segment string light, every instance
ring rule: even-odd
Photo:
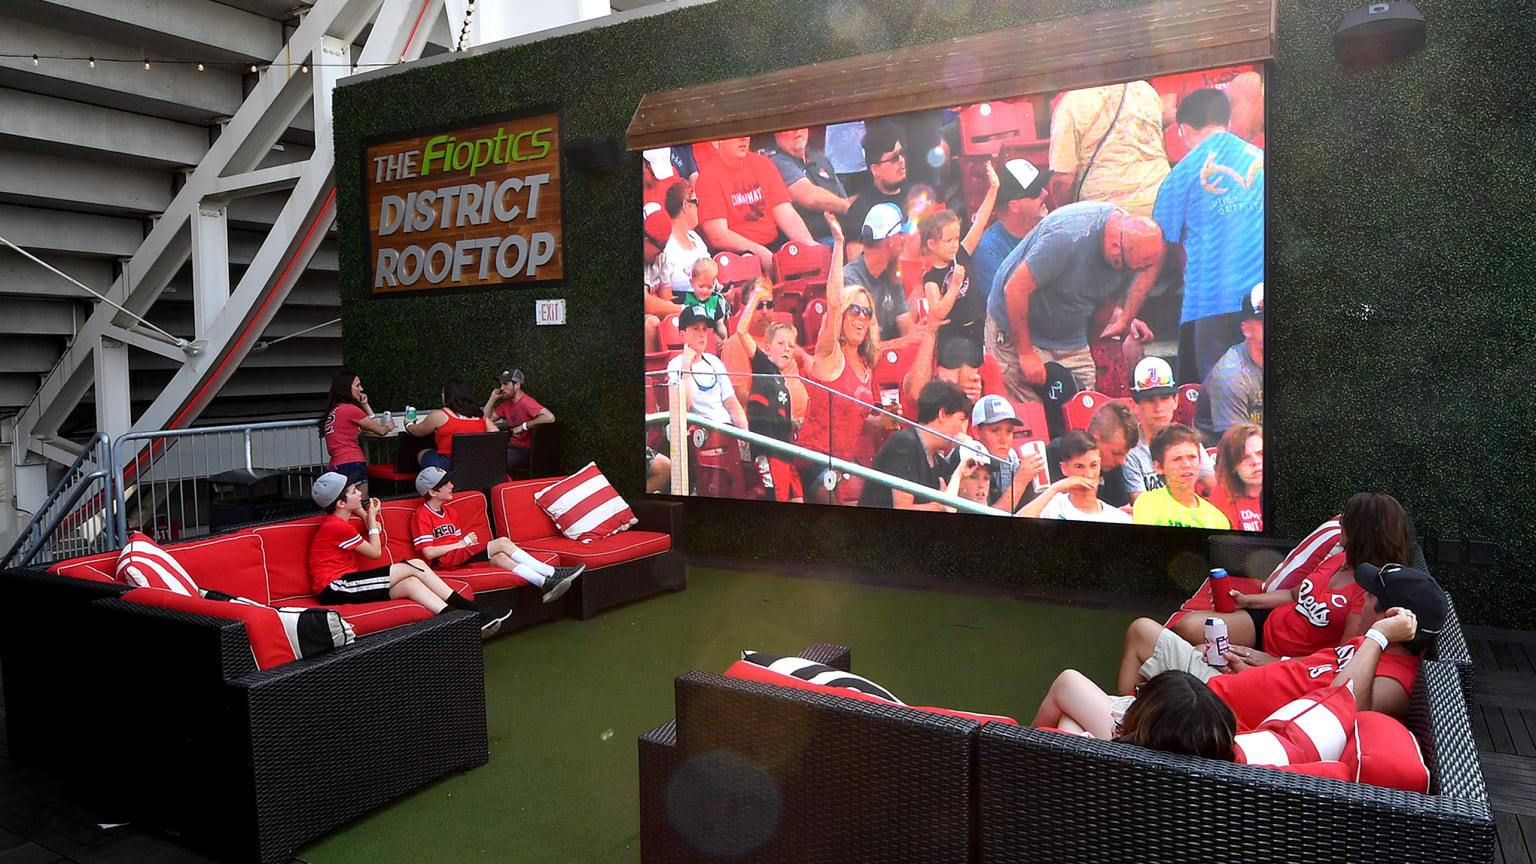
[[[144,69],[147,71],[150,70],[151,66],[150,61],[146,58],[143,62]]]
[[[197,65],[197,69],[199,72],[206,71],[203,63],[199,62]]]
[[[365,66],[375,68],[394,64],[361,64],[348,60],[336,62],[302,62],[252,63],[248,65],[215,60],[156,59],[142,56],[136,58],[57,55],[47,55],[36,53],[0,52],[0,60],[31,61],[34,67],[40,67],[43,59],[64,62],[85,62],[90,69],[96,69],[98,63],[131,63],[141,65],[145,71],[151,71],[156,64],[194,68],[199,72],[205,72],[211,67],[228,71],[245,68],[252,73],[258,73],[272,67],[289,68],[297,67],[301,73],[309,74],[310,66],[350,69],[354,74]]]
[[[250,72],[255,74],[258,70],[257,65],[253,63],[250,67]]]
[[[36,54],[32,54],[32,62],[35,68],[39,65],[39,56]]]
[[[89,68],[94,69],[96,66],[96,61],[93,56],[88,58]]]
[[[309,68],[307,64],[303,64],[305,65],[301,65],[301,73],[306,74],[309,72]]]

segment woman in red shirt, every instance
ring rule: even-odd
[[[388,434],[388,427],[372,419],[373,414],[359,377],[352,370],[342,369],[332,379],[327,405],[318,430],[325,443],[329,457],[329,470],[344,474],[351,483],[367,484],[367,461],[359,442],[359,430],[365,430],[376,435]]]
[[[826,287],[829,312],[821,321],[809,377],[835,392],[838,396],[814,385],[806,387],[808,399],[805,419],[796,438],[799,446],[848,460],[856,460],[867,449],[866,459],[872,459],[873,447],[863,446],[864,425],[873,399],[872,373],[879,351],[880,337],[871,294],[860,286],[844,294],[843,264],[844,236],[838,220],[828,213],[828,221],[834,242]],[[836,503],[821,477],[828,469],[827,463],[798,460],[806,500],[818,503]],[[859,490],[849,490],[856,497]]]
[[[444,407],[431,412],[406,430],[416,437],[434,436],[434,446],[421,451],[418,457],[421,467],[437,467],[447,471],[450,467],[454,435],[497,431],[492,419],[484,416],[481,405],[476,401],[465,381],[454,378],[445,382],[442,393]]]
[[[1240,424],[1229,429],[1220,440],[1215,461],[1215,483],[1208,500],[1226,515],[1233,528],[1246,531],[1262,531],[1261,495],[1263,476],[1263,440],[1261,427],[1253,424]]]
[[[1395,498],[1383,493],[1358,493],[1349,499],[1340,518],[1342,553],[1323,558],[1294,588],[1257,594],[1234,593],[1237,609],[1230,613],[1207,612],[1183,615],[1174,625],[1175,632],[1193,645],[1204,645],[1204,620],[1215,615],[1227,620],[1231,645],[1256,648],[1257,663],[1283,656],[1303,656],[1324,648],[1332,648],[1363,634],[1366,628],[1362,614],[1365,592],[1355,581],[1354,568],[1366,562],[1379,566],[1415,560],[1415,546],[1413,521]]]

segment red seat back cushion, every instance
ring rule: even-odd
[[[292,598],[310,596],[312,592],[311,580],[308,570],[309,551],[322,514],[298,520],[254,528],[251,533],[261,538],[266,556],[270,597],[268,602],[285,601]]]
[[[535,480],[511,481],[497,485],[492,491],[492,506],[496,529],[496,536],[506,537],[519,544],[531,540],[561,536],[552,519],[539,507],[534,498],[536,493],[550,484],[550,478],[540,478]]]
[[[63,576],[101,582],[116,582],[115,573],[119,550],[86,557],[73,559],[53,564],[48,568],[48,572]]]
[[[844,687],[832,687],[814,684],[789,675],[784,675],[746,661],[737,661],[725,672],[725,677],[735,678],[828,694],[845,698],[887,705],[899,704]],[[1015,719],[1004,716],[983,714],[925,706],[903,706],[916,711],[976,720],[981,723],[996,722],[1018,725]]]
[[[487,500],[484,492],[472,491],[455,492],[453,499],[447,504],[447,509],[462,532],[477,534],[480,544],[485,544],[498,535],[493,533],[487,511]]]
[[[1428,794],[1430,790],[1430,774],[1415,736],[1400,722],[1390,716],[1365,710],[1357,715],[1354,741],[1345,751],[1342,762],[1351,768],[1352,778],[1364,783],[1405,791]]]
[[[385,550],[391,564],[418,557],[412,546],[411,535],[411,519],[417,507],[420,503],[420,499],[405,499],[382,503],[380,523],[385,541]]]
[[[262,603],[269,603],[271,599],[268,586],[265,545],[260,537],[250,533],[241,533],[207,540],[174,545],[165,549],[180,562],[199,587],[218,591]]]
[[[199,596],[185,596],[166,590],[151,588],[140,588],[124,593],[124,599],[147,605],[243,622],[257,666],[261,669],[268,669],[296,659],[281,620],[275,611],[269,608],[204,599]]]
[[[590,462],[580,470],[541,489],[535,496],[537,503],[550,517],[565,537],[583,542],[597,540],[628,529],[638,523],[638,519],[594,463]]]

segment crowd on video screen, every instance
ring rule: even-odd
[[[674,494],[1258,531],[1262,529],[1264,316],[1264,82],[1259,68],[1243,66],[645,151],[643,228],[647,489]],[[689,413],[680,447],[670,445],[672,405]]]

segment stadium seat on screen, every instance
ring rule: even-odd
[[[1050,437],[1044,403],[1036,402],[1010,402],[1021,425],[1015,427],[1014,436],[1015,445],[1032,440],[1050,441]]]
[[[658,331],[658,336],[661,346],[665,349],[675,350],[682,348],[682,337],[678,325],[678,314],[670,314],[662,317]]]
[[[756,256],[749,254],[742,254],[734,252],[721,252],[716,254],[714,259],[718,267],[717,279],[722,285],[731,286],[750,283],[762,275],[761,266]]]
[[[778,282],[786,282],[803,280],[809,282],[819,282],[824,285],[827,280],[831,261],[831,249],[819,243],[810,244],[790,242],[784,245],[774,257]]]
[[[884,346],[880,349],[873,371],[874,390],[878,393],[883,390],[898,389],[903,379],[912,366],[919,346],[917,342],[911,342],[899,347]]]
[[[800,344],[809,349],[815,345],[821,323],[827,312],[828,301],[823,297],[815,297],[807,300],[802,316],[802,326],[800,336]]]
[[[1077,392],[1063,407],[1063,413],[1068,431],[1073,431],[1086,429],[1093,414],[1103,403],[1113,400],[1098,391],[1085,390]]]
[[[1026,129],[1020,116],[1018,107],[1015,103],[1004,101],[975,103],[962,111],[959,118],[959,126],[962,142],[962,153],[972,155],[997,155],[1002,145],[1023,137]],[[1029,117],[1029,137],[1033,138],[1033,120],[1031,111]]]
[[[796,280],[785,281],[781,280],[774,285],[775,313],[788,313],[798,316],[803,313],[808,286],[804,281]]]
[[[1178,398],[1173,417],[1173,422],[1189,426],[1194,425],[1196,411],[1201,394],[1201,386],[1197,383],[1187,383],[1179,387],[1177,392]]]

